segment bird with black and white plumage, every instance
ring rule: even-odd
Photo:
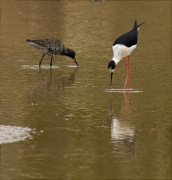
[[[146,22],[144,22],[139,25],[137,25],[137,21],[135,20],[134,26],[132,30],[124,34],[117,38],[112,47],[113,51],[113,57],[111,61],[110,61],[108,65],[108,69],[110,70],[111,74],[111,78],[110,87],[112,83],[112,81],[113,73],[115,69],[117,64],[119,63],[122,58],[124,58],[126,67],[127,69],[127,75],[124,87],[124,91],[126,86],[127,80],[127,78],[129,82],[129,57],[131,53],[136,47],[137,46],[138,34],[139,26]],[[128,65],[125,59],[126,56],[128,56]],[[130,89],[130,85],[129,83],[129,87]]]
[[[26,42],[32,46],[38,49],[42,52],[43,52],[43,55],[39,63],[39,67],[41,67],[41,63],[45,55],[46,54],[50,56],[51,56],[50,67],[52,67],[52,64],[53,56],[60,54],[58,55],[65,55],[73,59],[77,65],[78,66],[79,66],[75,58],[76,54],[75,53],[72,49],[65,48],[64,44],[60,41],[52,38],[45,38],[43,39],[35,40],[31,40],[27,39]]]

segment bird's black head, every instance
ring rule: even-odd
[[[79,65],[76,60],[75,58],[76,54],[75,53],[72,49],[67,49],[66,47],[67,51],[66,55],[73,59],[77,65],[78,67]]]
[[[116,67],[115,62],[116,61],[111,60],[113,61],[110,61],[108,65],[108,69],[111,71],[114,71],[115,67]]]
[[[113,61],[110,61],[108,65],[108,69],[110,70],[111,74],[111,78],[110,87],[112,83],[112,79],[113,73],[114,71],[116,66],[115,61],[111,60]]]

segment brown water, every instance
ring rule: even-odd
[[[21,2],[1,2],[1,103],[0,116],[2,125],[26,127],[36,130],[31,133],[32,138],[27,138],[23,141],[1,144],[1,179],[7,179],[116,179],[171,179],[171,173],[171,41],[171,1],[162,2],[134,1],[126,2],[112,1],[96,2],[64,1],[56,2],[25,1]],[[123,59],[119,64],[115,71],[111,88],[110,87],[110,73],[106,67],[112,58],[112,45],[117,37],[132,29],[136,18],[138,23],[147,22],[140,27],[137,47],[130,56],[130,79],[131,91],[124,94],[122,90],[126,76],[126,69]],[[38,66],[42,53],[25,42],[26,39],[38,39],[49,37],[61,40],[65,46],[74,50],[77,54],[76,59],[81,67],[77,68],[75,63],[69,57],[55,56],[53,60],[53,69],[49,68],[50,56],[45,56],[42,62],[41,71]]]

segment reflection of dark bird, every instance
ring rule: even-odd
[[[139,25],[137,25],[137,21],[135,19],[135,23],[133,29],[130,31],[117,38],[112,47],[113,51],[113,57],[111,61],[110,61],[108,65],[108,69],[110,70],[111,74],[111,81],[110,86],[112,83],[112,79],[113,73],[117,64],[118,63],[119,63],[122,58],[124,58],[126,66],[126,67],[128,66],[127,73],[127,76],[126,81],[124,87],[124,91],[125,89],[126,84],[128,77],[129,79],[129,57],[132,51],[136,48],[137,44],[137,37],[139,28],[138,27],[144,23],[144,22]],[[128,57],[128,65],[127,65],[125,58],[127,55]]]
[[[65,55],[68,56],[74,60],[77,65],[78,66],[79,66],[76,60],[75,59],[75,55],[76,55],[74,51],[70,49],[64,47],[63,43],[58,40],[51,38],[46,38],[42,39],[36,40],[31,40],[27,39],[26,42],[32,46],[38,49],[43,52],[43,55],[39,63],[39,68],[41,65],[41,63],[45,55],[46,54],[50,56],[51,56],[50,66],[52,67],[52,62],[53,56],[57,55],[57,54],[61,55]]]
[[[64,72],[64,73],[59,71],[55,71],[51,68],[50,67],[50,72],[49,76],[46,74],[45,74],[47,71],[42,72],[40,71],[42,75],[42,79],[38,82],[36,83],[35,87],[32,87],[32,89],[37,89],[41,90],[42,94],[45,92],[47,93],[47,89],[49,91],[59,90],[56,92],[59,92],[65,88],[63,87],[68,87],[72,85],[70,84],[73,84],[75,80],[75,76],[77,73],[78,67],[76,67],[76,69],[71,72]]]

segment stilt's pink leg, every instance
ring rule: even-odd
[[[127,85],[127,80],[129,80],[128,76],[128,72],[127,63],[125,59],[125,56],[124,59],[127,71],[127,75],[124,86],[124,90],[125,92],[126,83]],[[128,63],[128,65],[129,65],[129,64]],[[130,83],[129,82],[129,84],[130,84]]]
[[[127,63],[125,59],[125,56],[124,58],[126,67],[127,69]]]
[[[127,83],[128,75],[127,75],[124,87],[124,91],[125,91],[126,83]]]
[[[125,92],[126,82],[127,84],[128,75],[127,76],[124,86],[124,90]],[[125,57],[124,58],[125,64],[126,66],[127,72],[128,74],[127,63],[125,59]]]
[[[128,58],[128,66],[127,75],[129,75],[129,55]]]
[[[128,68],[127,73],[128,79],[129,89],[130,91],[130,89],[129,76],[129,55],[128,58]]]
[[[127,75],[124,87],[124,92],[125,90],[125,89],[127,81],[128,79],[129,89],[130,91],[130,87],[129,76],[129,55],[128,57],[128,65],[125,59],[125,56],[124,58],[127,71]]]

